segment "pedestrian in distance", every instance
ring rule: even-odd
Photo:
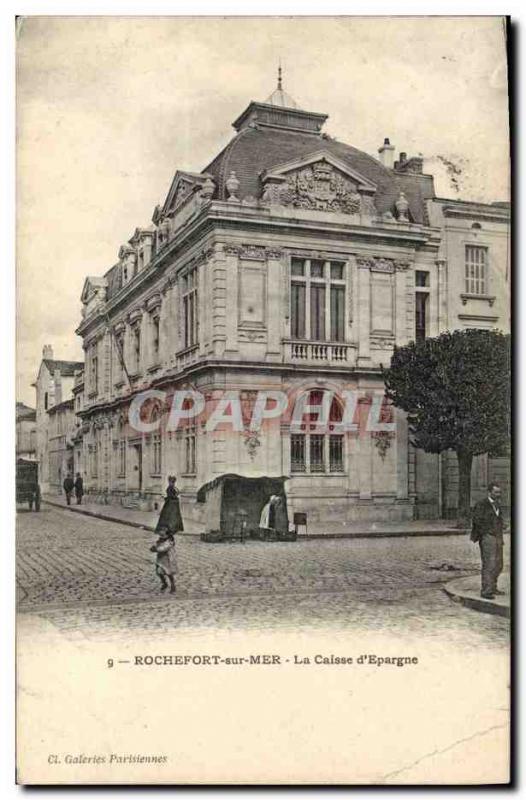
[[[505,593],[497,588],[497,582],[503,566],[503,536],[504,522],[502,510],[500,503],[501,497],[501,488],[495,483],[491,483],[488,487],[487,497],[477,503],[474,509],[472,523],[471,541],[479,544],[481,556],[481,598],[492,599],[497,595],[501,595]]]
[[[77,472],[76,477],[74,483],[74,487],[76,498],[76,502],[79,506],[82,502],[82,498],[84,493],[83,484],[83,480],[79,472]]]
[[[174,574],[176,570],[175,551],[175,542],[174,537],[167,528],[158,528],[158,538],[155,544],[150,547],[150,551],[156,553],[156,573],[159,577],[161,582],[160,592],[164,592],[170,583],[170,593],[176,593]]]
[[[67,506],[71,505],[71,498],[75,484],[74,480],[69,473],[65,478],[63,482],[63,487],[66,497]]]

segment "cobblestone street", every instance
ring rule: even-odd
[[[44,506],[40,514],[24,512],[18,514],[17,547],[18,611],[30,613],[53,624],[65,633],[102,637],[118,631],[123,634],[166,632],[171,629],[219,628],[224,629],[345,629],[351,631],[390,631],[401,637],[415,636],[469,648],[507,645],[508,627],[506,620],[468,610],[450,601],[441,589],[445,581],[479,571],[478,549],[463,536],[428,536],[411,538],[306,540],[293,543],[208,544],[194,537],[177,537],[178,576],[176,597],[161,595],[149,547],[155,538],[152,533]]]

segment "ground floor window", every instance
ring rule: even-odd
[[[162,449],[161,434],[156,434],[152,436],[151,445],[151,475],[161,475],[162,463]]]
[[[118,477],[125,477],[126,473],[126,439],[121,439],[118,443]]]
[[[344,439],[343,435],[330,434],[326,435],[318,434],[292,434],[291,439],[291,473],[338,473],[344,471]]]
[[[291,434],[290,440],[291,472],[296,473],[336,473],[344,471],[344,435],[333,433],[335,424],[342,421],[342,410],[334,398],[330,407],[327,429],[328,431],[321,433],[316,431],[318,419],[318,415],[314,412],[305,413],[301,426],[302,432]],[[323,400],[323,391],[314,390],[309,393],[308,403],[312,408],[321,407]]]
[[[98,447],[96,443],[89,447],[90,476],[93,478],[98,478]]]
[[[185,431],[184,439],[185,443],[185,473],[192,475],[196,473],[196,426],[189,426]]]

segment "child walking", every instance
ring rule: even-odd
[[[174,536],[169,532],[167,528],[160,528],[157,532],[159,537],[154,545],[150,546],[150,551],[156,553],[156,573],[159,577],[161,582],[160,592],[166,591],[169,581],[171,594],[176,592],[174,577],[174,572],[176,571],[175,550],[175,543]]]

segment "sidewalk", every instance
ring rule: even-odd
[[[455,527],[455,522],[451,520],[414,520],[402,522],[374,522],[324,523],[323,527],[316,523],[311,523],[306,535],[300,531],[298,538],[377,538],[446,535],[465,535],[466,531]],[[64,498],[56,495],[44,495],[41,501],[50,505],[65,509],[73,513],[79,513],[149,531],[154,531],[159,515],[159,511],[147,512],[115,505],[84,502],[78,507],[72,499],[72,505],[68,507]],[[185,534],[198,535],[203,532],[190,524],[185,530]]]
[[[482,612],[510,618],[510,574],[504,573],[499,580],[499,589],[505,592],[505,594],[496,596],[493,600],[480,597],[480,575],[462,578],[450,581],[443,586],[445,593],[454,601],[474,610]]]

